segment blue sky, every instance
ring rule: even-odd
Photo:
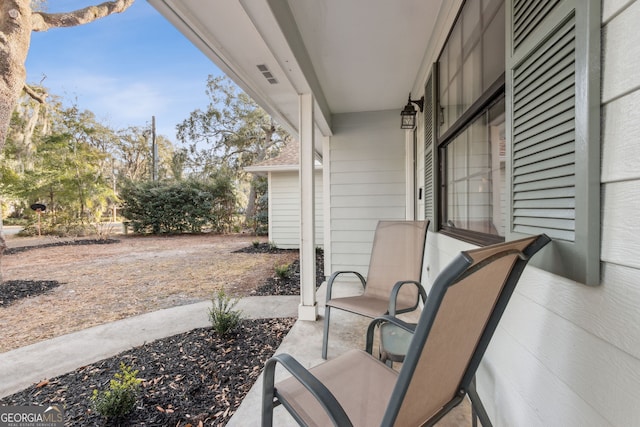
[[[136,0],[134,4],[122,14],[116,14],[82,26],[32,33],[31,45],[26,64],[28,83],[37,84],[46,76],[42,83],[51,93],[63,97],[65,105],[77,104],[79,108],[94,112],[99,121],[116,129],[132,126],[144,126],[151,123],[151,117],[155,115],[158,134],[163,135],[176,143],[175,126],[188,117],[189,113],[197,108],[204,108],[208,101],[205,92],[206,79],[209,74],[220,75],[221,71],[144,0]],[[104,0],[49,0],[48,12],[66,12],[102,2]]]

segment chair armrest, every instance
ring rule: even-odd
[[[424,305],[426,302],[427,297],[426,292],[420,282],[411,280],[407,280],[403,281],[397,281],[393,288],[390,295],[389,306],[388,312],[390,316],[396,316],[396,307],[397,297],[402,286],[409,284],[415,285],[418,291],[420,299],[421,297]],[[418,298],[415,305],[412,310],[414,310],[418,305],[419,300]]]
[[[332,289],[334,281],[339,275],[344,274],[354,274],[360,280],[363,290],[366,286],[366,282],[363,276],[359,273],[355,271],[337,271],[332,274],[329,279],[327,283],[326,302],[330,301],[331,297]]]
[[[366,340],[365,351],[372,355],[373,342],[373,338],[375,329],[379,324],[387,322],[391,323],[400,328],[408,332],[413,333],[417,325],[412,323],[408,323],[390,315],[385,315],[374,318],[370,323],[367,330],[366,336]]]
[[[274,356],[267,361],[264,368],[263,389],[263,426],[271,426],[272,419],[265,419],[265,406],[270,404],[271,408],[268,412],[272,415],[274,391],[275,391],[274,379],[275,375],[275,367],[278,362],[313,395],[325,410],[335,426],[342,426],[351,427],[352,424],[343,408],[332,393],[309,371],[301,365],[298,361],[288,354],[280,354]]]

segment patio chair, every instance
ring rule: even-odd
[[[380,221],[376,227],[366,281],[361,274],[355,271],[339,271],[332,274],[327,283],[326,302],[324,316],[324,327],[322,351],[322,358],[327,359],[328,339],[331,307],[368,317],[373,318],[389,313],[393,315],[416,310],[420,297],[425,300],[426,294],[420,283],[424,254],[425,242],[429,221]],[[333,299],[332,294],[335,279],[346,274],[355,275],[360,281],[364,290],[361,295]]]
[[[550,241],[545,234],[460,253],[437,277],[414,331],[408,351],[398,373],[365,351],[353,350],[308,370],[287,354],[276,355],[267,362],[264,369],[262,423],[264,427],[272,426],[273,408],[281,403],[299,424],[315,426],[409,426],[432,425],[461,402],[469,390],[476,371],[523,270],[530,258]],[[275,367],[279,363],[291,373],[291,377],[274,385]],[[385,320],[403,327],[404,322],[391,316],[385,316]]]

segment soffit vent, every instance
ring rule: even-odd
[[[273,75],[265,64],[260,64],[256,66],[258,69],[267,80],[270,84],[276,84],[279,82],[278,81]]]

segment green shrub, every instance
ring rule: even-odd
[[[209,316],[213,329],[221,336],[225,336],[236,330],[241,320],[241,312],[233,309],[238,302],[238,299],[231,299],[223,290],[219,290],[212,299],[212,307],[209,311]]]
[[[140,387],[141,380],[136,377],[139,371],[127,366],[121,362],[120,365],[120,372],[114,375],[114,379],[110,380],[109,389],[102,391],[94,389],[91,398],[93,408],[101,415],[107,418],[116,419],[122,418],[128,414],[134,409],[137,397]]]
[[[290,277],[290,264],[280,264],[282,265],[278,265],[274,266],[277,277],[281,279],[285,279],[289,277]]]
[[[254,248],[258,248],[260,245],[260,241],[256,241],[258,240],[254,241],[253,240],[252,244]]]
[[[233,181],[226,177],[221,175],[206,181],[189,180],[172,182],[166,181],[154,181],[138,183],[129,182],[123,188],[120,195],[123,203],[122,216],[131,223],[134,232],[159,234],[166,233],[202,232],[206,228],[218,232],[231,230],[233,225],[237,202]]]

